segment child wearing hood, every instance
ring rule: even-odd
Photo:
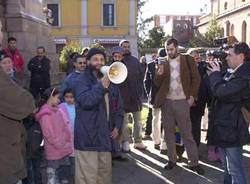
[[[69,159],[69,155],[73,152],[73,139],[70,126],[70,122],[65,114],[59,107],[60,100],[59,99],[60,95],[59,91],[55,88],[48,88],[44,93],[42,97],[36,117],[37,120],[40,124],[44,138],[45,157],[47,161],[47,174],[48,184],[54,184],[58,182],[63,183],[69,183],[69,174],[68,170],[70,163]]]

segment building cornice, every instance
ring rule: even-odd
[[[250,8],[250,3],[248,3],[244,5],[235,9],[228,11],[219,15],[215,17],[217,21],[218,20],[221,19],[227,16],[229,16],[233,14],[237,13],[243,10]],[[209,23],[209,19],[208,21],[200,22],[202,23],[197,24],[197,28],[198,27],[205,25]],[[211,13],[210,14],[202,16],[201,18],[203,18],[207,16],[212,16]]]
[[[246,3],[248,4],[244,4],[244,5],[232,10],[228,11],[217,16],[216,19],[220,19],[233,14],[246,9],[250,8],[250,3]]]

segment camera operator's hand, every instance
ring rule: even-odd
[[[210,62],[208,68],[211,72],[219,71],[220,73],[221,69],[219,63],[216,61],[212,61],[214,62]]]
[[[107,89],[109,86],[110,85],[110,81],[107,75],[105,75],[101,80],[101,82],[103,86],[103,87]]]

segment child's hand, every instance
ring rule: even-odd
[[[119,130],[116,128],[115,127],[111,133],[111,137],[112,139],[116,139],[119,134]]]
[[[35,114],[38,112],[38,108],[35,108],[32,113]]]

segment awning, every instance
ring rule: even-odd
[[[94,41],[95,43],[106,44],[111,44],[118,45],[120,41],[120,39],[95,39]]]

